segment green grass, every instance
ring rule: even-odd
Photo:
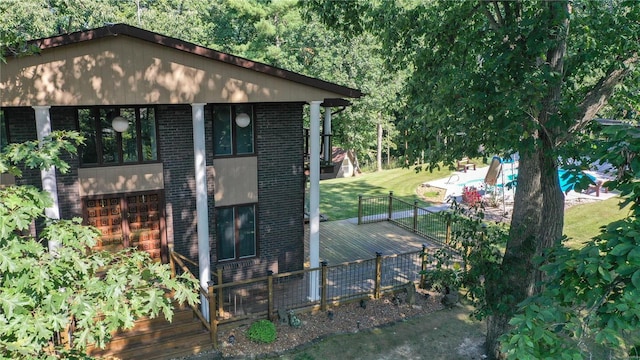
[[[328,216],[330,220],[338,220],[357,217],[358,194],[366,197],[388,195],[390,190],[394,192],[394,196],[411,203],[418,199],[421,206],[433,205],[420,200],[416,192],[419,185],[425,182],[449,176],[452,172],[447,169],[417,172],[413,169],[398,168],[365,174],[355,177],[323,180],[320,184],[320,209],[321,213]]]
[[[618,205],[621,198],[616,197],[607,200],[572,206],[565,211],[565,216],[564,233],[569,238],[565,243],[566,246],[573,248],[579,248],[593,237],[600,233],[600,228],[612,222],[626,217],[628,213],[628,208],[620,209]]]
[[[320,211],[331,220],[338,220],[357,217],[358,194],[365,197],[376,196],[385,196],[392,190],[395,196],[411,203],[418,199],[421,206],[433,205],[420,199],[416,191],[422,183],[437,179],[447,177],[453,172],[447,168],[431,172],[425,171],[417,172],[413,169],[396,168],[379,172],[366,173],[360,176],[347,178],[323,180],[320,184]],[[618,209],[619,198],[616,198],[573,206],[565,212],[565,218],[564,233],[570,238],[565,244],[570,247],[577,248],[598,234],[602,226],[623,218],[627,215],[628,209]]]

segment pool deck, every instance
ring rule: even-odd
[[[423,183],[424,186],[430,186],[446,190],[445,197],[445,201],[455,197],[459,202],[462,194],[462,190],[464,186],[474,186],[479,189],[484,189],[484,181],[490,166],[478,166],[476,170],[469,169],[465,172],[459,171],[453,172],[449,177],[430,181]],[[599,196],[595,196],[595,192],[578,192],[571,190],[564,196],[568,200],[577,200],[581,199],[600,200],[608,199],[617,195],[617,193],[601,191]],[[503,170],[498,177],[498,186],[502,186],[503,183],[508,183],[510,180],[509,176],[517,172],[518,162],[503,164]],[[585,171],[585,173],[593,176],[599,180],[609,180],[611,177],[602,172],[592,171]],[[505,188],[505,202],[513,202],[514,189]]]

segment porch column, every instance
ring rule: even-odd
[[[309,198],[310,200],[309,206],[310,218],[309,217],[310,245],[310,268],[316,268],[320,266],[319,259],[319,224],[320,216],[319,205],[320,155],[320,105],[322,101],[312,101],[310,105],[310,190]],[[310,274],[309,300],[314,301],[319,300],[320,296],[319,287],[319,271],[315,271]]]
[[[51,219],[60,219],[59,206],[55,168],[56,167],[52,166],[49,169],[41,170],[41,180],[43,190],[49,193],[53,201],[53,205],[50,207],[45,209],[45,215]],[[35,113],[37,132],[37,137],[40,144],[42,144],[43,139],[47,136],[51,134],[50,106],[33,106]],[[55,241],[48,241],[49,252],[59,247],[59,242]]]
[[[206,171],[205,131],[204,122],[204,103],[191,104],[192,108],[193,134],[195,170],[196,200],[196,211],[198,246],[198,258],[200,286],[204,289],[208,289],[210,278],[210,257],[209,236],[208,205]],[[205,296],[201,294],[201,310],[203,315],[209,320],[208,300]]]
[[[323,128],[324,138],[324,161],[329,162],[332,160],[332,150],[331,132],[332,132],[331,128],[331,124],[332,116],[330,107],[325,107]]]

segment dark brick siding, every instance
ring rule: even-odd
[[[194,260],[198,260],[197,222],[195,194],[195,173],[193,143],[192,110],[191,105],[172,105],[170,106],[159,106],[157,110],[160,156],[163,163],[165,188],[167,236],[169,244],[173,243],[174,250]]]
[[[69,170],[66,174],[62,174],[58,169],[56,172],[57,186],[59,205],[60,217],[64,219],[69,219],[75,217],[82,216],[82,211],[79,199],[77,180],[78,156],[64,153],[62,157],[70,166]],[[32,108],[8,108],[4,109],[5,117],[9,125],[9,130],[10,142],[23,142],[37,139],[37,132],[35,120],[35,110]],[[76,128],[75,115],[75,110],[72,108],[51,108],[50,113],[52,125],[52,130],[72,130]],[[23,173],[21,178],[16,179],[16,184],[21,185],[32,185],[38,188],[42,188],[40,169],[29,169],[23,168]]]
[[[303,105],[298,103],[291,104],[261,104],[257,106],[257,133],[259,206],[260,234],[259,247],[261,257],[273,262],[277,260],[277,271],[281,273],[291,271],[302,270],[304,261],[304,217],[304,193],[305,179],[303,165]]]
[[[269,269],[279,273],[303,269],[304,259],[304,226],[303,222],[304,200],[303,143],[302,129],[303,103],[255,104],[256,148],[258,159],[258,188],[259,204],[257,208],[258,232],[258,258],[240,261],[220,263],[227,279],[234,279],[265,275]],[[190,105],[162,105],[157,108],[160,159],[163,163],[165,188],[167,241],[178,252],[197,261],[197,235],[193,149],[192,112]],[[77,178],[79,162],[77,156],[64,156],[71,166],[70,172],[66,174],[57,173],[61,217],[68,218],[82,215]],[[209,201],[209,224],[212,265],[215,269],[215,226],[214,181],[211,106],[205,106],[205,134],[207,158],[207,178]],[[10,142],[18,142],[36,139],[35,112],[32,108],[6,108],[5,114],[9,124]],[[75,108],[54,108],[50,110],[53,130],[76,129]],[[25,170],[23,178],[18,180],[18,184],[29,184],[41,187],[39,170]]]

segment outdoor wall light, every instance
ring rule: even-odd
[[[114,130],[120,133],[124,132],[128,129],[129,125],[129,122],[124,118],[120,116],[117,116],[112,119],[112,126]]]
[[[248,114],[244,113],[239,113],[241,114],[237,114],[235,121],[238,127],[244,128],[247,127],[250,123],[250,117]]]

